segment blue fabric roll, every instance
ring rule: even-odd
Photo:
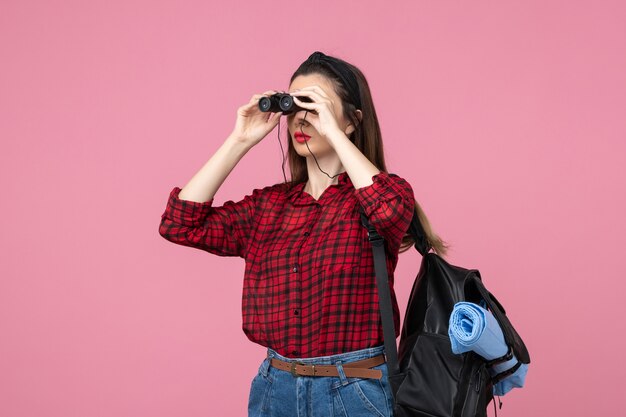
[[[467,302],[457,302],[454,307],[449,320],[449,334],[453,353],[460,354],[471,350],[488,360],[494,359],[505,355],[508,350],[500,325],[492,313],[479,305]],[[522,364],[516,372],[494,385],[494,395],[502,396],[515,387],[523,387],[529,364]],[[494,365],[490,371],[492,376],[509,369],[517,363],[517,359],[514,355],[509,361]]]

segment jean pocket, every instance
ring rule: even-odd
[[[248,417],[260,417],[266,415],[267,411],[268,411],[272,385],[272,380],[270,375],[264,375],[260,368],[264,367],[262,362],[256,375],[253,379],[251,383],[248,404]]]
[[[386,380],[386,363],[370,368],[383,371],[383,375],[381,379],[369,378],[347,377],[347,385],[342,385],[339,379],[331,385],[331,389],[333,400],[333,417],[369,416],[389,417],[391,412],[390,409],[391,401],[389,384]]]

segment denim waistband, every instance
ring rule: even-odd
[[[297,361],[305,364],[326,365],[335,365],[337,362],[346,363],[377,356],[384,353],[384,345],[373,347],[333,355],[304,358],[288,358],[281,355],[271,348],[267,348],[267,357],[272,358],[272,357],[287,362]]]

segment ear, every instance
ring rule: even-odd
[[[360,123],[362,120],[363,115],[361,110],[357,109],[355,112],[356,115]]]
[[[348,136],[355,131],[355,128],[353,124],[351,122],[347,127],[345,133]],[[361,110],[356,109],[355,113],[359,122],[357,125],[362,121],[362,114]]]

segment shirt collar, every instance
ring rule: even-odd
[[[298,184],[293,185],[290,190],[287,191],[287,199],[293,203],[297,202],[303,198],[305,193],[304,194],[303,190],[306,184],[306,181]],[[338,175],[338,184],[334,184],[328,187],[334,187],[338,188],[347,185],[353,186],[348,174],[346,170]]]

